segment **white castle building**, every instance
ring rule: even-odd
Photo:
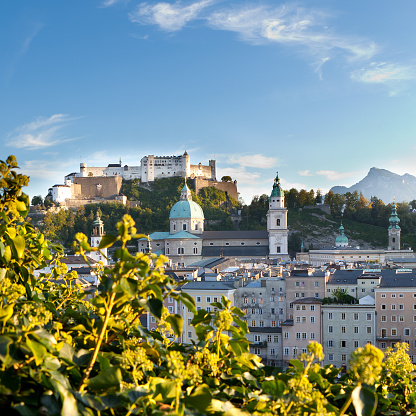
[[[183,155],[175,156],[159,156],[149,155],[142,158],[139,166],[130,166],[126,165],[122,166],[121,161],[117,164],[110,164],[106,167],[88,167],[86,163],[80,163],[80,173],[72,173],[65,178],[73,176],[79,177],[114,176],[118,176],[124,179],[138,179],[142,182],[152,182],[156,179],[179,176],[187,178],[200,178],[216,180],[216,160],[209,160],[209,165],[204,165],[200,164],[191,166],[189,154],[185,151]]]
[[[157,179],[168,178],[176,176],[214,183],[218,186],[216,179],[216,160],[209,160],[209,165],[191,165],[189,155],[186,151],[182,156],[159,156],[149,155],[142,158],[138,166],[122,165],[121,161],[117,164],[110,164],[106,167],[88,167],[86,163],[80,163],[80,172],[73,172],[65,176],[65,183],[55,185],[49,189],[49,194],[53,202],[73,207],[94,202],[105,202],[105,200],[117,200],[126,204],[125,196],[120,195],[122,180],[138,179],[143,183],[153,182]]]
[[[151,251],[155,253],[167,255],[175,265],[187,266],[202,260],[215,257],[232,257],[238,259],[252,259],[271,258],[284,261],[289,260],[288,247],[287,210],[284,206],[284,193],[280,186],[280,179],[276,176],[269,202],[267,230],[245,231],[204,231],[204,214],[202,209],[196,202],[192,201],[191,193],[186,183],[182,189],[180,199],[171,209],[169,218],[170,224],[170,230],[165,232],[156,232],[149,235],[149,240],[145,239],[139,240],[138,247],[139,251],[144,252]]]

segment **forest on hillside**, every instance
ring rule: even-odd
[[[106,231],[110,233],[115,233],[117,219],[126,213],[132,216],[140,232],[147,233],[158,231],[165,231],[169,229],[169,211],[180,198],[180,192],[184,183],[182,178],[168,178],[154,181],[152,191],[140,186],[137,180],[123,181],[122,192],[131,201],[138,201],[140,206],[134,207],[125,206],[120,203],[98,204],[85,205],[76,211],[69,210],[56,213],[48,212],[44,218],[42,230],[48,238],[69,247],[73,240],[76,232],[90,233],[95,215],[99,212],[104,222]],[[292,188],[285,192],[285,203],[288,210],[289,227],[291,231],[289,239],[289,252],[300,251],[301,236],[295,226],[299,221],[305,224],[314,220],[313,215],[301,210],[306,206],[319,206],[322,202],[330,206],[330,216],[318,210],[320,215],[339,222],[342,218],[349,229],[362,234],[361,239],[375,246],[386,246],[388,222],[392,209],[392,204],[386,204],[375,196],[369,200],[357,192],[349,192],[344,195],[336,194],[331,191],[324,196],[318,191]],[[269,205],[269,195],[254,196],[250,204],[242,206],[239,202],[227,197],[224,192],[213,187],[202,188],[197,196],[194,191],[193,181],[189,180],[188,185],[191,190],[193,200],[201,206],[204,212],[206,221],[205,230],[235,230],[236,226],[231,219],[231,213],[241,209],[240,230],[263,230],[267,227],[266,216]],[[416,215],[410,208],[416,206],[416,200],[409,204],[402,202],[396,204],[402,232],[402,246],[416,248]]]
[[[65,246],[70,247],[77,232],[81,232],[90,235],[95,217],[98,212],[104,223],[105,229],[108,234],[113,234],[117,232],[116,223],[126,213],[132,217],[136,224],[137,229],[142,233],[148,234],[152,232],[169,230],[169,214],[172,207],[180,198],[180,192],[184,184],[183,178],[175,177],[155,180],[152,186],[152,190],[140,187],[137,180],[123,181],[121,192],[126,195],[129,201],[136,201],[140,204],[134,207],[126,206],[118,202],[85,205],[75,210],[70,209],[57,212],[47,212],[40,228],[45,233],[46,237]],[[192,199],[200,205],[204,212],[206,223],[205,230],[236,230],[235,226],[230,217],[230,211],[240,208],[240,204],[232,198],[228,198],[224,192],[213,187],[207,187],[200,190],[199,195],[195,195],[193,181],[189,179],[187,183],[192,193]]]

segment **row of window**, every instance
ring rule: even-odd
[[[331,325],[329,325],[328,328],[328,333],[333,333],[334,331],[334,327]],[[367,334],[371,334],[372,332],[372,327],[368,326],[366,328],[366,332]],[[341,333],[346,333],[346,326],[341,326]],[[354,326],[354,333],[359,333],[359,328],[358,326]]]
[[[387,305],[385,304],[381,304],[380,306],[381,310],[387,310]],[[391,304],[390,307],[391,310],[397,310],[397,305],[395,304]],[[404,310],[404,304],[399,304],[398,307],[399,310]],[[413,310],[416,310],[416,304],[413,304]]]
[[[386,328],[381,328],[380,330],[380,334],[382,338],[384,338],[388,337],[388,329]],[[396,328],[391,328],[390,331],[390,335],[393,336],[398,336],[398,329]],[[404,336],[411,336],[411,329],[409,328],[404,328],[403,331]],[[415,329],[415,337],[416,335],[416,327]]]
[[[259,348],[254,348],[254,354],[259,355],[261,355],[261,349]],[[270,350],[270,355],[273,356],[276,354],[275,350],[276,349],[272,348]]]
[[[209,303],[214,302],[218,302],[218,297],[216,297],[206,296],[206,302]],[[196,303],[201,303],[201,296],[196,296],[196,298],[194,298],[196,301]]]
[[[184,255],[185,253],[184,247],[178,247],[177,250],[177,254],[180,255]],[[198,249],[197,247],[193,247],[193,255],[198,254]],[[170,254],[170,249],[171,248],[167,247],[165,249],[165,254],[168,255]]]
[[[261,308],[257,309],[242,309],[242,311],[246,314],[248,314],[250,310],[251,311],[251,315],[257,314],[262,315],[263,313],[263,309],[259,309]],[[275,315],[276,313],[276,308],[272,308],[270,309],[271,315]],[[283,308],[279,308],[278,311],[279,314],[283,314],[284,312]]]
[[[296,305],[296,310],[298,311],[303,310],[301,311],[306,311],[306,305]],[[315,305],[310,305],[310,311],[315,311]],[[293,308],[293,303],[292,306]]]
[[[296,298],[303,298],[305,297],[305,293],[303,292],[296,292],[295,295]],[[319,298],[319,293],[317,292],[315,292],[314,295],[315,298]]]
[[[278,341],[278,335],[273,335],[273,336],[269,334],[268,336],[267,334],[267,340],[268,342],[272,342],[272,339],[276,344]],[[261,342],[262,340],[261,335],[254,335],[254,342]]]
[[[366,320],[368,321],[372,321],[372,313],[366,313]],[[354,313],[353,315],[353,319],[355,320],[359,320],[359,313]],[[328,313],[328,318],[329,320],[333,320],[334,314],[331,312]],[[340,318],[341,316],[341,320],[346,320],[346,313],[344,312],[342,312]]]
[[[302,339],[306,340],[307,338],[307,333],[305,332],[296,332],[296,339]],[[309,339],[313,340],[314,338],[315,340],[315,334],[316,333],[312,332],[311,331]]]
[[[251,320],[251,327],[257,327],[257,321],[255,320]],[[271,322],[271,327],[276,327],[276,322],[277,321],[273,320]],[[264,327],[264,321],[259,321],[259,327]],[[282,321],[279,321],[279,325],[281,325]]]
[[[306,323],[307,321],[307,317],[305,316],[297,316],[296,319],[296,323]],[[311,323],[315,323],[315,318],[314,316],[310,316],[310,321]]]
[[[396,293],[391,293],[391,298],[396,298]],[[382,293],[381,296],[381,298],[386,298],[387,295],[384,293]],[[399,298],[403,298],[404,296],[405,295],[401,293],[399,294],[398,295]],[[415,294],[414,292],[413,297],[416,297],[416,293]]]
[[[296,281],[295,283],[295,287],[303,287],[305,284],[305,282]],[[314,281],[314,287],[319,287],[319,281]]]
[[[254,303],[252,304],[259,302],[257,303],[263,304],[263,298],[251,298],[251,303]],[[249,302],[249,298],[247,297],[243,297],[243,302],[244,304],[248,304]],[[285,299],[281,296],[279,296],[278,299],[279,302],[283,302],[284,300]],[[271,296],[270,299],[271,302],[274,302],[275,300],[275,296]]]

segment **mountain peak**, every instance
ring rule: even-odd
[[[361,192],[365,198],[369,199],[373,196],[375,196],[387,204],[391,202],[396,198],[396,201],[410,201],[416,198],[416,177],[407,173],[402,176],[388,170],[375,167],[372,167],[365,178],[350,187],[340,186],[331,187],[331,191],[335,193],[345,194],[347,192],[352,192],[356,191]]]

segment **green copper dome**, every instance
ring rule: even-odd
[[[392,211],[391,215],[389,219],[389,229],[396,229],[400,230],[400,228],[399,224],[400,220],[397,214],[395,201],[394,203],[393,201],[392,207]]]
[[[339,228],[339,234],[336,238],[335,243],[336,246],[347,246],[348,244],[348,239],[345,235],[344,232],[344,228],[341,220],[341,224]]]
[[[278,176],[278,171],[276,174],[276,177],[274,181],[273,188],[271,195],[271,197],[280,197],[283,195],[283,191],[280,185],[280,180]]]
[[[171,209],[169,219],[178,218],[194,218],[203,219],[204,215],[201,207],[195,202],[191,200],[181,200],[176,203]]]
[[[103,222],[98,214],[97,214],[96,218],[93,222],[93,225],[102,225],[103,223]]]

